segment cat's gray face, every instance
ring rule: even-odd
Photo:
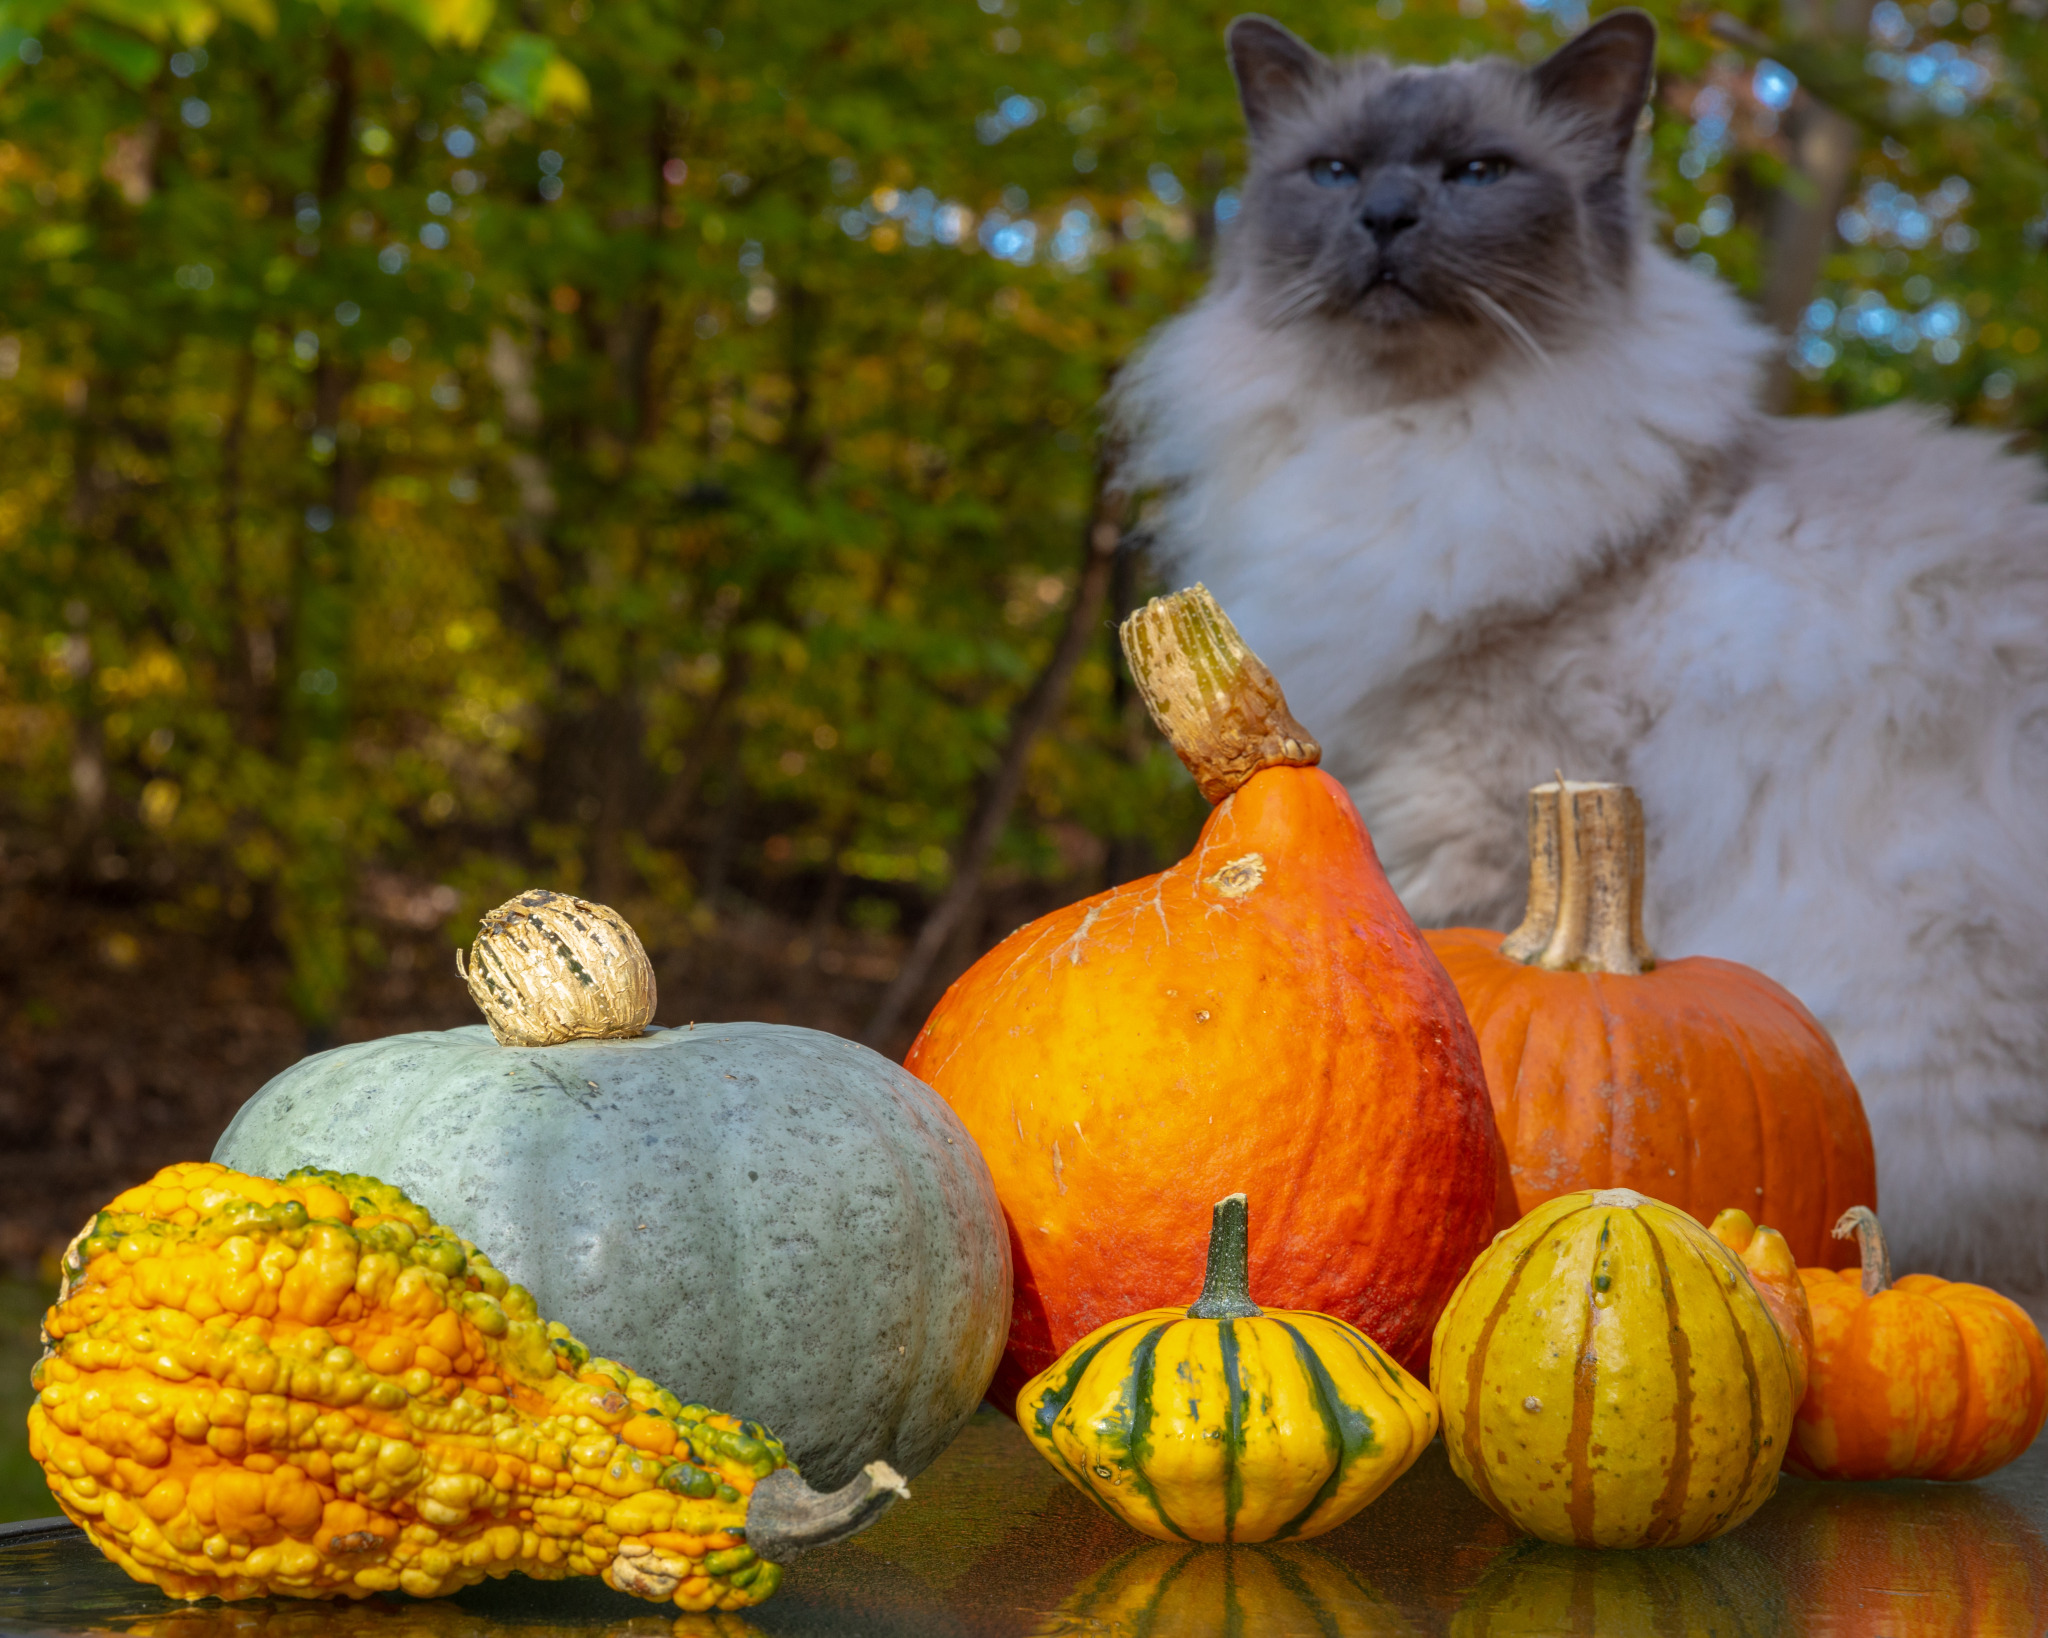
[[[1496,59],[1439,68],[1397,68],[1376,57],[1333,63],[1266,18],[1243,17],[1227,36],[1251,133],[1252,161],[1232,253],[1234,268],[1269,327],[1316,326],[1340,357],[1357,355],[1377,373],[1416,392],[1447,390],[1507,351],[1537,356],[1591,320],[1627,281],[1636,233],[1628,150],[1650,83],[1656,32],[1642,13],[1612,13],[1533,69]]]

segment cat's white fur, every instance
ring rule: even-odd
[[[1877,1150],[1883,1211],[1902,1266],[1990,1280],[2034,1297],[2048,1287],[2048,515],[2041,468],[1922,410],[1896,407],[1837,420],[1767,418],[1755,407],[1760,363],[1777,344],[1720,285],[1645,245],[1627,295],[1601,324],[1539,365],[1512,354],[1453,398],[1400,405],[1314,340],[1312,329],[1264,330],[1229,279],[1152,339],[1120,388],[1132,478],[1161,488],[1155,545],[1176,581],[1204,580],[1271,666],[1359,804],[1395,886],[1420,922],[1513,925],[1525,893],[1524,793],[1553,773],[1628,781],[1642,797],[1651,843],[1649,933],[1661,955],[1717,954],[1758,967],[1797,993],[1832,1031],[1863,1093]]]

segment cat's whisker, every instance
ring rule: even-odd
[[[1271,313],[1271,321],[1277,325],[1284,325],[1322,305],[1325,299],[1325,292],[1320,278],[1308,277],[1294,282],[1280,293],[1284,300]]]
[[[1564,314],[1571,310],[1572,304],[1556,287],[1521,269],[1503,264],[1480,266],[1454,254],[1440,254],[1441,267],[1466,290],[1481,290],[1496,299],[1512,293],[1525,307],[1535,307],[1551,313]]]
[[[1478,286],[1469,284],[1463,293],[1514,342],[1537,365],[1547,371],[1554,367],[1550,355],[1522,323],[1507,308]]]

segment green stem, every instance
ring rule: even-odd
[[[1839,1238],[1856,1237],[1861,1258],[1862,1288],[1866,1297],[1873,1297],[1889,1289],[1892,1283],[1892,1274],[1887,1244],[1876,1214],[1869,1208],[1860,1205],[1848,1208],[1834,1227],[1832,1236]]]
[[[1260,1317],[1263,1312],[1250,1298],[1248,1271],[1248,1214],[1246,1196],[1238,1192],[1214,1204],[1204,1287],[1200,1298],[1186,1311],[1189,1319],[1228,1319]]]

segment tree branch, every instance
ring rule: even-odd
[[[925,921],[864,1032],[868,1043],[886,1051],[900,1029],[906,1009],[924,988],[943,949],[976,905],[985,869],[1022,791],[1031,748],[1062,709],[1074,670],[1097,637],[1100,618],[1122,535],[1123,492],[1099,478],[1096,503],[1086,532],[1082,567],[1059,642],[1031,687],[1014,710],[1004,752],[982,791],[962,838],[950,885]]]

